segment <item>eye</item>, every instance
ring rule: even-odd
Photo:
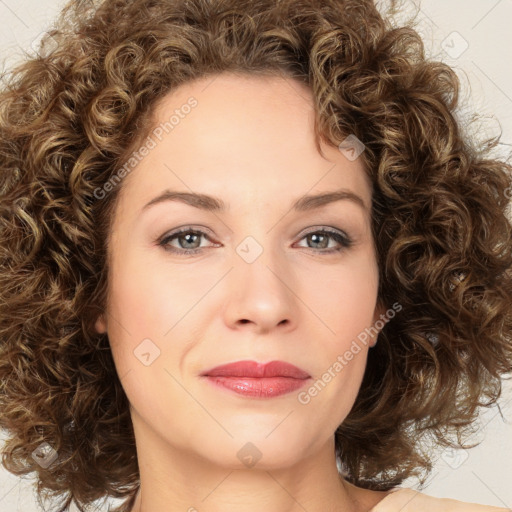
[[[194,230],[187,227],[163,237],[158,243],[158,245],[163,246],[166,251],[185,255],[197,253],[201,251],[200,242],[202,235],[209,239],[206,233],[200,230]],[[175,247],[168,244],[177,239],[179,247]]]
[[[339,244],[340,246],[320,251],[322,253],[327,253],[327,254],[339,252],[352,246],[352,239],[342,232],[328,228],[322,228],[321,230],[313,231],[305,234],[303,238],[313,243],[316,247],[312,248],[317,248],[326,249],[329,243],[329,239],[333,240]]]
[[[186,256],[199,253],[205,247],[201,247],[201,238],[204,237],[211,241],[207,233],[201,230],[185,227],[169,234],[158,240],[157,244],[163,247],[166,251]],[[350,247],[353,242],[345,233],[327,228],[323,228],[320,230],[312,231],[305,234],[301,240],[305,239],[314,245],[306,248],[315,252],[326,253],[328,254],[342,251]],[[328,247],[331,240],[335,240],[339,247]],[[178,247],[171,245],[171,242],[178,242]],[[328,249],[318,251],[314,249]]]

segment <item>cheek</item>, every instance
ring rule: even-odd
[[[143,258],[138,257],[129,251],[122,251],[122,247],[117,245],[109,280],[108,315],[108,332],[109,340],[118,373],[121,377],[126,374],[142,371],[143,363],[136,357],[138,347],[146,347],[154,359],[162,348],[161,338],[164,333],[158,321],[161,317],[160,305],[162,300],[154,286],[152,273],[149,266],[145,264]],[[146,340],[152,340],[149,344]]]
[[[138,354],[150,353],[150,358],[156,357],[150,367],[154,370],[162,366],[171,366],[168,361],[179,361],[188,349],[189,339],[201,313],[200,300],[215,284],[219,277],[207,267],[202,273],[185,264],[180,267],[168,265],[163,257],[160,261],[150,260],[148,255],[142,251],[119,251],[111,270],[108,306],[109,320],[108,331],[110,343],[119,374],[124,374],[133,369],[137,372],[141,372],[141,362],[137,358]]]
[[[170,403],[177,404],[183,397],[183,393],[167,371],[175,372],[170,361],[180,358],[183,348],[178,334],[180,323],[173,332],[166,335],[185,314],[184,299],[177,294],[174,286],[167,286],[160,270],[153,267],[140,265],[138,259],[128,255],[124,260],[118,261],[112,272],[110,284],[108,337],[117,372],[130,402],[138,411],[145,411],[144,415],[148,417],[152,415],[150,408],[164,407]]]
[[[148,336],[152,334],[161,338],[198,302],[212,284],[214,277],[211,272],[204,276],[198,274],[197,269],[185,264],[181,266],[167,264],[165,257],[155,258],[156,247],[146,250],[120,251],[113,267],[110,284],[111,290],[110,303],[112,315],[130,332],[136,332],[138,336]]]
[[[325,409],[333,412],[332,419],[326,419],[330,428],[335,428],[348,414],[356,398],[365,372],[369,347],[372,340],[372,330],[378,287],[378,271],[375,260],[369,255],[358,254],[357,258],[347,259],[334,270],[334,266],[330,267],[318,268],[314,278],[310,276],[305,282],[304,295],[309,300],[308,304],[317,318],[310,316],[312,322],[317,323],[320,319],[323,334],[318,337],[318,344],[311,348],[311,355],[322,361],[311,387],[300,398],[300,403],[324,404]]]
[[[338,349],[357,336],[373,323],[373,318],[377,300],[378,284],[378,272],[375,261],[368,256],[359,254],[357,258],[348,259],[337,267],[333,266],[318,267],[313,274],[303,280],[303,296],[307,298],[307,302],[311,309],[325,325],[325,332],[335,343]]]

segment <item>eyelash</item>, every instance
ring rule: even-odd
[[[166,235],[157,241],[158,245],[163,247],[164,250],[169,252],[186,256],[193,256],[205,248],[201,247],[193,249],[180,249],[167,245],[170,241],[179,237],[179,235],[186,234],[203,235],[209,240],[210,240],[205,232],[200,230],[196,230],[189,227],[186,227]],[[312,234],[320,234],[329,236],[341,245],[341,247],[327,250],[317,250],[313,248],[305,248],[315,252],[319,252],[325,254],[331,254],[340,252],[351,247],[353,243],[352,239],[345,234],[328,228],[321,228],[320,230],[312,231],[304,234],[301,240]]]

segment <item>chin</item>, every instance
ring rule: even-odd
[[[229,435],[207,437],[208,441],[196,447],[197,453],[214,464],[230,470],[250,469],[273,470],[291,467],[300,462],[308,452],[304,435],[291,436],[288,424],[288,430],[282,425],[269,435],[270,430],[261,428],[255,429],[246,429],[243,435],[242,431],[232,432],[234,438],[227,439]],[[278,433],[279,428],[283,428],[282,432]],[[309,445],[312,447],[313,439]]]

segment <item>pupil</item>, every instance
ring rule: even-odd
[[[186,243],[194,243],[189,240],[191,236],[192,237],[197,237],[197,235],[195,234],[187,234],[185,235]]]
[[[324,243],[326,238],[324,235],[313,234],[309,236],[313,237],[314,239],[323,238],[324,238]],[[313,243],[318,243],[318,241],[317,240],[313,240]],[[322,244],[322,248],[325,248],[325,244],[326,243]]]

